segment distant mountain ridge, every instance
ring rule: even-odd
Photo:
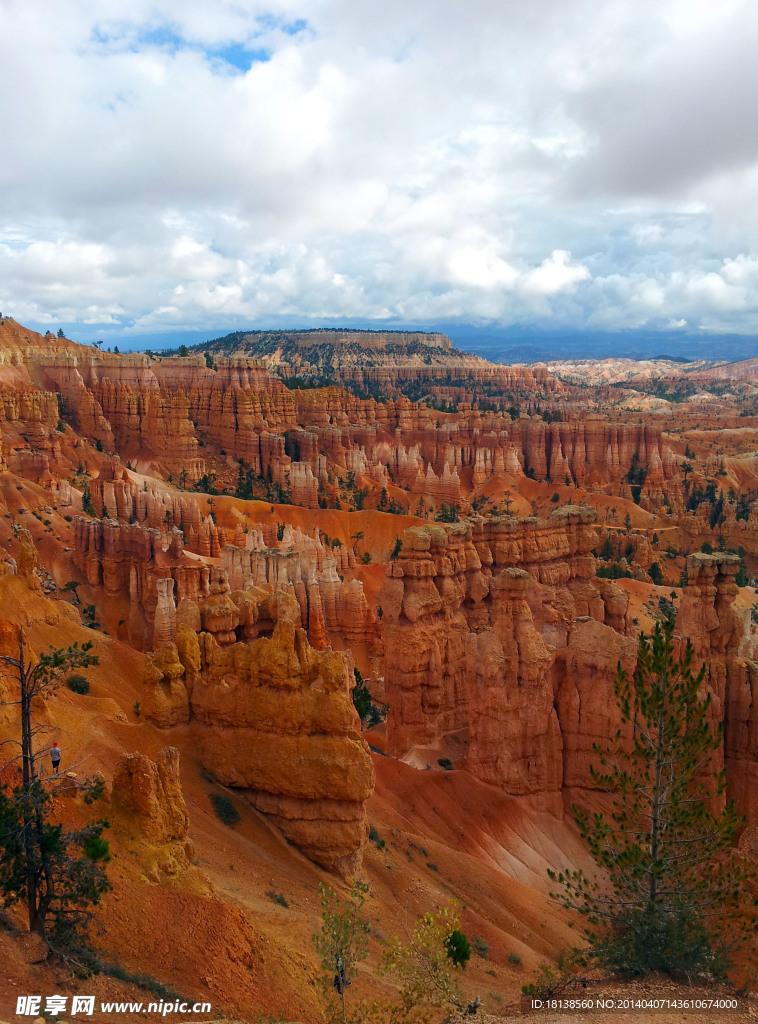
[[[558,386],[543,367],[517,368],[494,364],[478,355],[456,349],[446,334],[408,331],[333,329],[305,330],[239,331],[194,347],[194,351],[207,353],[207,358],[223,355],[252,357],[283,380],[307,386],[337,384],[362,396],[387,397],[403,394],[414,400],[426,397],[469,401],[505,391],[514,395],[518,392],[547,393]]]
[[[327,346],[350,349],[356,346],[364,350],[383,351],[427,349],[453,350],[453,343],[447,335],[439,332],[314,328],[299,330],[255,330],[234,332],[197,347],[214,351],[223,351],[226,355],[231,351],[254,355],[258,352],[268,353],[282,345],[305,349]]]

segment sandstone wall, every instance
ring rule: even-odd
[[[160,751],[156,762],[141,753],[125,754],[116,765],[113,778],[112,803],[116,812],[129,818],[136,826],[142,842],[142,859],[148,861],[147,874],[154,882],[178,873],[188,868],[194,853],[193,844],[189,837],[189,818],[179,776],[179,751],[171,746]]]
[[[413,747],[434,744],[450,731],[465,734],[467,745],[466,765],[477,777],[517,794],[542,794],[552,808],[557,807],[564,774],[564,749],[553,669],[558,653],[570,651],[574,670],[585,663],[586,647],[570,643],[578,621],[591,617],[607,648],[618,644],[613,638],[627,630],[626,597],[616,586],[595,582],[591,550],[596,544],[593,510],[567,507],[552,514],[547,520],[506,518],[476,519],[449,527],[422,527],[405,531],[400,557],[388,566],[388,578],[380,594],[386,690],[390,709],[387,728],[389,749],[402,756]],[[576,772],[576,747],[566,752]]]
[[[757,647],[755,626],[751,622],[747,608],[741,615],[734,606],[738,588],[734,581],[739,568],[739,556],[722,553],[710,554],[696,553],[687,558],[688,585],[683,592],[677,620],[677,631],[683,640],[689,637],[694,649],[694,669],[706,664],[705,687],[711,695],[711,711],[713,724],[723,723],[724,737],[723,749],[714,761],[714,767],[725,765],[730,795],[734,797],[741,813],[746,814],[754,824],[758,819],[758,665],[754,659]]]
[[[287,595],[277,595],[278,616],[271,636],[221,647],[211,634],[180,626],[176,644],[165,645],[147,660],[143,717],[164,729],[189,722],[197,744],[199,761],[224,785],[236,787],[311,859],[350,878],[358,868],[368,832],[365,803],[373,790],[374,773],[367,745],[360,735],[360,724],[351,699],[352,682],[345,655],[330,650],[319,653],[309,645],[305,633],[295,625],[297,606]]]
[[[424,749],[443,746],[452,733],[462,745],[458,765],[480,778],[513,794],[539,796],[558,814],[562,802],[596,787],[590,773],[594,744],[606,742],[621,725],[613,690],[618,663],[633,673],[637,647],[629,617],[627,594],[615,584],[596,579],[591,549],[597,544],[592,511],[568,508],[556,512],[547,520],[494,519],[406,530],[400,557],[388,567],[388,578],[380,593],[386,691],[390,709],[387,724],[388,746],[397,756],[425,757]],[[737,556],[696,554],[688,558],[689,583],[680,601],[676,632],[693,643],[695,671],[705,662],[713,728],[723,724],[725,742],[712,760],[715,771],[725,764],[730,793],[751,821],[758,819],[758,662],[758,632],[747,614],[735,611]]]
[[[656,427],[611,422],[597,415],[575,416],[556,424],[525,416],[513,421],[508,414],[480,412],[464,404],[458,414],[439,413],[399,396],[387,402],[361,399],[334,386],[316,391],[290,391],[257,362],[240,356],[219,357],[210,368],[202,356],[156,359],[143,355],[116,355],[2,326],[0,347],[7,370],[0,377],[0,426],[10,439],[16,422],[22,447],[47,451],[47,459],[55,461],[53,429],[60,414],[88,438],[140,465],[154,464],[193,485],[207,471],[220,472],[228,486],[236,477],[236,462],[290,490],[295,503],[314,508],[331,472],[351,471],[385,485],[389,481],[427,496],[435,504],[454,502],[492,478],[513,479],[525,474],[556,483],[568,482],[629,496],[624,478],[633,464],[649,468],[642,503],[655,508],[668,498],[677,506],[678,463]],[[479,375],[504,392],[515,387],[548,391],[559,386],[544,368],[500,367],[479,363],[469,368],[473,381]],[[285,433],[297,441],[297,458],[285,454]],[[407,381],[432,369],[424,364],[414,369]],[[371,370],[393,377],[391,363]],[[355,374],[371,374],[358,365]]]

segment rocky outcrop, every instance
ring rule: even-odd
[[[147,719],[164,728],[190,720],[200,762],[222,783],[240,789],[286,836],[316,862],[349,878],[356,872],[367,836],[365,804],[373,789],[374,773],[367,745],[360,737],[360,724],[351,700],[352,679],[343,653],[315,651],[295,623],[299,608],[285,593],[277,595],[278,617],[270,637],[221,647],[207,631],[197,635],[186,626],[181,627],[177,645],[171,644],[149,656],[145,679],[147,693],[141,708]]]
[[[713,724],[723,723],[724,735],[723,749],[714,760],[714,767],[726,766],[729,795],[734,797],[739,811],[753,823],[758,822],[758,663],[754,660],[756,649],[755,627],[751,622],[748,608],[740,616],[734,607],[738,588],[734,582],[741,563],[738,556],[725,553],[707,554],[697,553],[687,558],[688,585],[683,591],[677,619],[677,634],[690,640],[694,649],[694,670],[706,665],[705,686],[711,695],[711,714]]]
[[[213,535],[226,546],[201,553],[221,555],[221,567],[185,556],[184,534],[193,527],[178,529],[165,522],[162,529],[108,519],[92,520],[77,516],[74,520],[74,561],[90,586],[102,586],[107,596],[129,595],[128,638],[133,645],[148,650],[173,642],[182,623],[211,633],[221,645],[254,638],[274,628],[267,606],[273,590],[285,592],[295,598],[299,625],[306,629],[311,643],[319,650],[331,645],[344,650],[361,644],[374,653],[379,645],[378,619],[367,602],[361,580],[341,577],[357,567],[352,547],[325,547],[316,529],[313,537],[287,525],[278,539],[274,529],[247,531],[237,535],[221,528]],[[197,508],[195,501],[180,498],[177,515],[185,515],[190,504]],[[148,512],[156,506],[148,502]]]
[[[341,648],[353,647],[362,643],[375,648],[379,638],[378,620],[366,601],[362,583],[356,579],[342,579],[340,575],[356,568],[354,551],[347,546],[325,547],[317,530],[313,537],[286,525],[276,547],[269,547],[260,532],[250,531],[244,538],[244,547],[229,545],[222,550],[222,565],[227,571],[233,592],[257,588],[284,590],[295,598],[299,611],[299,625],[306,629],[311,643],[321,650],[328,644]]]
[[[139,524],[74,519],[76,563],[92,586],[102,585],[107,596],[128,593],[132,642],[157,648],[146,657],[141,717],[162,729],[189,724],[197,739],[200,760],[223,784],[236,786],[314,861],[349,876],[358,866],[367,830],[364,804],[373,787],[373,769],[350,696],[353,677],[345,655],[310,646],[302,622],[322,649],[333,632],[341,632],[342,641],[366,642],[369,627],[376,636],[376,622],[357,579],[343,584],[336,571],[338,560],[355,565],[354,553],[345,547],[336,558],[318,539],[287,528],[282,532],[281,549],[267,549],[261,534],[251,530],[244,548],[228,544],[223,550],[228,568],[187,558],[177,529],[166,533]],[[132,774],[149,770],[140,761]]]
[[[123,755],[114,769],[112,798],[114,810],[129,817],[135,822],[143,842],[152,854],[149,875],[156,882],[163,876],[176,874],[189,866],[194,852],[189,835],[189,818],[179,776],[179,752],[175,747],[165,747],[155,762],[145,755],[138,753]]]
[[[505,518],[477,519],[453,526],[420,527],[405,531],[400,557],[388,566],[388,578],[380,593],[386,691],[389,704],[388,745],[396,754],[406,754],[412,747],[436,744],[449,731],[467,736],[467,766],[477,777],[517,794],[543,795],[553,809],[558,806],[565,767],[554,668],[559,657],[575,666],[583,660],[583,647],[571,646],[577,618],[591,617],[605,647],[613,649],[619,634],[606,620],[626,630],[625,595],[617,588],[601,589],[595,584],[592,550],[596,543],[593,510],[569,507],[553,513],[548,520]]]
[[[636,663],[637,641],[614,630],[610,630],[591,617],[581,617],[574,623],[566,649],[557,653],[550,672],[554,681],[555,703],[563,749],[563,766],[562,783],[565,804],[571,804],[577,791],[598,788],[590,773],[590,764],[597,764],[597,756],[593,750],[595,744],[605,744],[620,728],[624,734],[614,692],[614,684],[619,663],[628,673],[633,671]]]
[[[157,650],[147,655],[143,680],[146,693],[141,701],[140,714],[148,721],[162,729],[189,722],[190,717],[189,696],[185,679],[185,665],[179,655],[177,645],[171,642],[166,642]],[[182,652],[191,660],[192,644],[195,634],[187,625],[180,628],[190,634],[189,644],[186,635],[181,637]],[[189,670],[196,672],[198,667],[194,664]]]
[[[36,589],[40,588],[36,575],[38,564],[38,553],[30,532],[24,528],[17,530],[19,545],[17,559],[17,570],[19,575],[26,577],[29,584]]]
[[[546,520],[475,520],[454,526],[416,528],[405,532],[400,557],[388,567],[388,578],[380,594],[388,716],[388,746],[395,754],[415,758],[414,751],[441,746],[452,732],[459,738],[459,763],[478,778],[514,794],[540,797],[544,805],[560,813],[562,798],[570,803],[597,786],[590,773],[594,745],[608,740],[621,726],[613,685],[619,663],[630,674],[635,668],[637,644],[629,622],[627,594],[615,584],[595,579],[590,551],[597,541],[591,511],[565,508]],[[714,729],[723,723],[725,743],[714,755],[713,768],[726,767],[729,791],[749,820],[757,820],[758,744],[758,634],[747,613],[736,611],[738,556],[696,554],[687,559],[689,581],[679,604],[677,633],[693,642],[695,670],[706,664],[704,685],[711,696],[710,712]]]

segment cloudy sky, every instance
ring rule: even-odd
[[[758,4],[749,0],[222,0],[0,0],[0,310],[25,323],[71,325],[73,337],[133,338],[191,329],[215,332],[287,321],[305,325],[338,319],[359,325],[452,322],[603,330],[644,329],[749,333],[758,329],[758,114],[755,61],[758,50]]]

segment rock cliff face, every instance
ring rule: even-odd
[[[141,717],[163,729],[189,723],[197,738],[200,761],[224,784],[236,786],[314,861],[348,876],[356,871],[367,834],[365,803],[373,788],[373,768],[351,698],[353,679],[346,656],[325,648],[334,635],[344,643],[364,643],[377,637],[377,622],[356,579],[343,584],[336,572],[338,562],[316,538],[286,528],[278,548],[266,548],[261,532],[248,533],[246,548],[228,544],[222,550],[224,568],[185,556],[181,532],[107,520],[74,519],[75,560],[91,586],[103,586],[106,595],[129,594],[129,633],[132,644],[153,649],[146,661]],[[153,770],[143,760],[130,762],[117,777],[121,789],[152,793],[147,783],[127,786],[123,772],[141,778]],[[352,549],[341,549],[340,558],[355,565]],[[302,624],[314,638],[312,647]]]
[[[284,835],[316,862],[349,878],[357,870],[368,833],[365,804],[373,789],[374,773],[367,745],[361,738],[359,721],[351,700],[351,685],[346,658],[342,653],[315,651],[295,623],[299,613],[295,601],[282,593],[276,595],[278,617],[271,636],[221,648],[212,634],[181,627],[177,641],[156,651],[148,661],[143,715],[162,728],[189,721],[196,738],[200,762],[224,785],[238,787],[256,808],[265,813]]]
[[[147,874],[154,881],[180,872],[189,866],[194,852],[189,835],[189,819],[179,777],[179,751],[172,747],[165,747],[155,762],[145,755],[138,753],[123,755],[114,770],[112,800],[115,810],[135,820],[144,846],[152,852]]]
[[[236,537],[208,519],[201,520],[197,504],[191,499],[164,502],[149,492],[137,492],[146,523],[161,518],[155,512],[165,508],[163,528],[113,520],[74,519],[74,561],[91,586],[102,586],[107,596],[129,595],[128,638],[133,645],[147,650],[175,640],[180,624],[211,632],[221,644],[255,637],[273,627],[269,596],[276,590],[294,598],[298,612],[297,624],[305,628],[313,646],[321,650],[329,644],[342,649],[361,645],[374,652],[379,642],[378,621],[365,596],[361,581],[341,578],[339,574],[355,568],[355,555],[350,547],[326,548],[316,531],[313,537],[287,526],[278,540],[275,531],[251,530]],[[221,566],[186,556],[182,531],[170,522],[178,520],[199,555],[221,557]],[[103,484],[103,502],[111,504],[112,492]]]
[[[303,332],[240,332],[218,339],[205,348],[216,354],[244,354],[253,357],[282,378],[300,377],[332,380],[349,389],[392,395],[421,389],[468,401],[496,391],[521,395],[550,395],[564,390],[564,386],[543,367],[506,367],[494,365],[470,353],[454,350],[448,337],[439,333],[314,330]]]
[[[295,598],[299,611],[299,622],[306,630],[311,644],[319,650],[329,644],[343,648],[364,644],[374,649],[379,639],[378,620],[366,600],[362,583],[358,579],[343,580],[340,574],[357,567],[354,552],[350,547],[328,548],[323,545],[317,531],[312,537],[299,530],[286,525],[276,547],[268,547],[261,533],[252,531],[245,535],[244,547],[228,545],[221,551],[221,563],[226,570],[233,591],[246,591],[252,587],[285,591]]]
[[[210,557],[218,557],[223,546],[233,540],[232,535],[216,525],[211,517],[202,515],[198,502],[193,498],[159,487],[155,483],[139,485],[117,457],[105,459],[97,476],[91,482],[92,504],[97,514],[123,524],[137,524],[161,531],[181,531],[183,548],[198,554]]]
[[[603,647],[612,652],[627,640],[615,630],[626,631],[626,596],[615,585],[596,586],[591,548],[595,546],[594,513],[588,508],[568,508],[553,513],[547,520],[481,519],[450,527],[422,527],[405,531],[400,557],[388,567],[388,578],[380,594],[386,689],[389,703],[388,744],[396,754],[405,754],[414,746],[434,745],[450,731],[467,734],[466,767],[479,778],[517,794],[542,794],[549,805],[557,810],[564,774],[564,746],[555,695],[563,674],[555,670],[559,657],[580,675],[593,646],[573,640],[578,622],[591,618]],[[582,770],[576,762],[583,744],[579,743],[565,749],[572,774]],[[582,696],[566,692],[564,705]]]
[[[633,638],[604,625],[587,616],[575,622],[565,649],[556,652],[550,675],[554,682],[555,707],[559,723],[563,748],[562,775],[564,806],[570,806],[576,797],[581,803],[584,792],[597,788],[589,771],[591,763],[597,765],[597,757],[593,752],[593,744],[604,744],[622,726],[616,704],[614,685],[618,663],[628,672],[633,672],[636,661],[637,641]]]
[[[735,798],[738,808],[753,823],[758,822],[758,665],[755,660],[756,646],[755,626],[751,624],[748,609],[739,614],[734,606],[737,589],[735,579],[740,565],[739,556],[720,553],[711,555],[697,553],[687,559],[688,585],[683,592],[677,620],[677,632],[683,638],[689,638],[694,648],[694,668],[706,664],[705,686],[711,694],[711,712],[714,723],[723,721],[724,737],[723,751],[715,763],[726,767],[730,795]]]
[[[340,357],[341,373],[364,384],[380,377],[395,382],[397,396],[387,401],[359,398],[336,387],[291,391],[259,363],[239,355],[219,356],[211,367],[202,356],[156,359],[143,355],[112,355],[59,339],[44,339],[5,320],[0,326],[0,348],[6,369],[0,375],[0,416],[8,460],[37,459],[36,476],[61,476],[57,425],[60,418],[111,453],[142,468],[192,484],[209,474],[233,490],[240,465],[256,479],[282,487],[298,505],[315,508],[321,496],[336,502],[335,478],[352,477],[367,485],[391,483],[422,496],[433,505],[456,502],[490,481],[511,481],[528,476],[558,484],[568,483],[628,496],[627,475],[634,466],[648,469],[641,502],[652,509],[666,500],[681,505],[678,462],[656,427],[611,422],[593,413],[546,424],[541,418],[480,411],[463,402],[457,414],[446,414],[410,401],[399,392],[442,368],[424,363],[395,372],[385,346],[379,346],[382,364],[372,367]],[[487,381],[497,394],[551,395],[562,387],[544,368],[496,367],[468,355],[474,364],[465,370],[473,383]],[[140,503],[121,494],[122,508]],[[448,354],[444,347],[433,345],[424,351]]]
[[[380,597],[385,655],[385,685],[389,703],[388,746],[396,755],[416,757],[413,752],[440,745],[452,733],[460,739],[460,765],[482,780],[514,794],[537,795],[558,814],[562,801],[595,787],[589,771],[593,745],[610,738],[621,725],[612,688],[618,664],[633,672],[637,646],[630,629],[626,593],[614,584],[595,579],[590,551],[595,545],[594,514],[582,509],[564,509],[545,520],[481,520],[450,527],[423,527],[405,531],[400,558],[391,564]],[[751,659],[758,645],[754,627],[734,610],[738,556],[696,554],[688,559],[689,582],[680,601],[676,632],[693,641],[696,668],[705,661],[714,727],[723,722],[725,742],[713,765],[725,764],[731,793],[752,822],[758,818],[758,664]]]

